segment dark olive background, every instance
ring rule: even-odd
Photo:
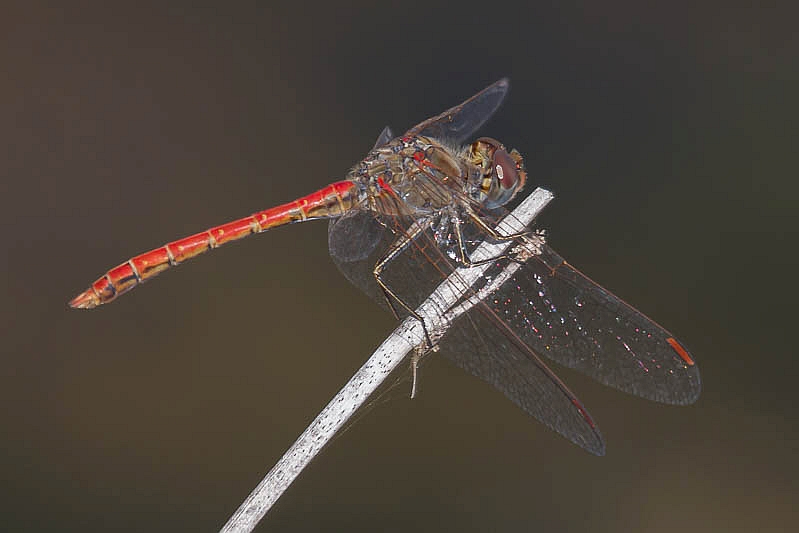
[[[557,369],[595,416],[608,443],[607,457],[595,458],[540,425],[488,387],[441,360],[424,367],[421,396],[412,402],[403,391],[372,411],[324,451],[260,525],[263,531],[781,531],[796,526],[799,424],[794,408],[797,400],[797,113],[799,41],[790,9],[746,9],[730,5],[644,7],[633,1],[506,5],[500,2],[359,3],[339,8],[265,3],[210,7],[6,6],[0,19],[0,151],[3,295],[0,383],[0,529],[12,531],[216,531],[324,404],[393,328],[393,319],[346,282],[327,256],[325,222],[287,227],[238,243],[172,271],[105,308],[90,312],[70,311],[65,302],[109,267],[162,243],[297,197],[339,178],[367,151],[384,124],[399,131],[462,100],[502,76],[512,78],[511,96],[484,132],[525,153],[532,184],[548,187],[558,195],[542,219],[553,247],[584,271],[676,333],[697,357],[705,387],[697,405],[681,408],[658,405],[605,388],[572,372]]]

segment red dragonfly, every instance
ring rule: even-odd
[[[294,201],[198,233],[136,256],[107,272],[68,304],[74,308],[92,308],[107,303],[167,269],[228,242],[283,225],[317,219],[330,219],[329,249],[334,262],[351,282],[389,307],[396,317],[412,316],[425,323],[415,310],[441,280],[460,268],[491,264],[463,298],[480,301],[433,342],[428,332],[427,343],[462,368],[494,386],[525,411],[581,447],[600,456],[606,447],[596,424],[577,398],[544,362],[543,357],[582,372],[604,384],[641,397],[669,404],[693,404],[700,392],[700,376],[691,354],[671,333],[582,274],[542,242],[542,232],[528,232],[503,237],[493,228],[506,213],[504,207],[522,188],[527,180],[521,154],[486,136],[463,146],[464,142],[494,114],[508,92],[508,80],[501,79],[455,107],[421,122],[397,138],[385,127],[372,150],[342,180]],[[503,256],[472,262],[471,252],[483,241],[513,240],[513,244]],[[512,278],[492,284],[512,261],[518,266]]]

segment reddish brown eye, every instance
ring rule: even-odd
[[[517,151],[513,150],[509,153],[499,141],[486,137],[481,137],[471,145],[470,154],[472,162],[482,173],[482,181],[480,185],[481,200],[487,208],[492,209],[503,205],[510,201],[525,184],[526,176],[521,156]]]
[[[513,189],[517,186],[519,179],[516,162],[511,157],[505,150],[499,149],[494,153],[495,174],[499,181],[502,189]]]

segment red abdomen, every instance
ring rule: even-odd
[[[111,301],[117,297],[172,266],[177,265],[189,259],[221,245],[274,227],[313,219],[338,217],[356,205],[358,193],[356,183],[349,181],[339,181],[311,194],[288,203],[256,213],[250,216],[211,228],[205,231],[170,243],[134,257],[112,269],[98,279],[87,289],[69,302],[71,308],[93,308]]]

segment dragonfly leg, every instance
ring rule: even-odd
[[[425,344],[420,344],[415,347],[410,360],[410,368],[412,376],[412,385],[410,397],[414,399],[418,393],[419,375],[419,371],[423,358],[431,352],[438,352],[440,347],[437,344],[430,348]]]
[[[423,355],[423,350],[420,344],[414,351],[411,357],[410,363],[412,376],[412,384],[410,398],[413,399],[416,397],[418,389],[418,374],[419,366],[421,359]]]
[[[512,247],[510,253],[505,253],[501,255],[483,260],[477,261],[472,261],[468,256],[461,229],[462,222],[458,219],[455,220],[455,231],[460,251],[460,260],[466,267],[478,266],[502,259],[522,264],[527,260],[524,256],[531,250],[539,250],[540,245],[545,242],[545,235],[543,230],[532,230],[516,233],[509,235],[501,235],[493,228],[487,225],[479,216],[472,212],[468,212],[470,217],[480,228],[485,230],[492,238],[501,241],[514,240],[518,239],[521,246],[526,252],[519,253],[515,251],[518,247]],[[550,266],[552,276],[560,265],[553,268]],[[532,252],[537,255],[541,252]]]
[[[434,345],[423,318],[389,287],[382,277],[383,272],[386,266],[408,248],[419,235],[430,226],[430,220],[422,220],[416,222],[406,231],[399,236],[376,264],[373,270],[374,277],[395,317],[399,320],[399,315],[395,306],[395,301],[413,317],[419,321],[422,327],[428,347],[432,349]]]
[[[477,261],[473,261],[468,255],[461,228],[462,222],[457,217],[454,221],[454,229],[458,245],[460,258],[459,259],[462,264],[467,267],[472,267],[484,265],[501,259],[506,259],[513,260],[515,259],[505,254]]]

